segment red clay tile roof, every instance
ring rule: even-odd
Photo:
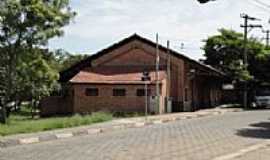
[[[142,76],[142,72],[134,72],[118,73],[118,70],[107,69],[102,71],[105,71],[103,72],[89,71],[81,71],[68,82],[73,83],[93,83],[112,84],[143,84],[146,82],[141,81]],[[155,78],[155,71],[150,71],[149,74],[151,78],[151,83],[155,83],[156,79]],[[165,71],[159,71],[159,80],[162,80],[166,78],[166,74]]]

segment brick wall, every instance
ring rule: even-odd
[[[139,97],[136,95],[137,89],[144,89],[144,85],[107,85],[81,84],[77,84],[75,85],[74,86],[74,111],[77,113],[87,113],[99,111],[117,111],[138,112],[142,112],[144,111],[145,103],[145,96]],[[99,95],[97,96],[86,96],[84,91],[88,88],[98,88],[99,90]],[[121,97],[115,96],[113,96],[113,88],[126,89],[126,96]],[[151,89],[151,95],[149,96],[154,96],[155,92],[155,85],[151,85],[150,84],[149,89]]]
[[[65,115],[68,114],[72,114],[73,112],[73,106],[72,97],[55,96],[51,96],[49,97],[43,98],[40,103],[40,115],[43,117],[57,115],[61,115],[61,114]]]
[[[136,92],[137,88],[144,88],[144,85],[96,85],[76,84],[74,86],[75,90],[75,100],[74,104],[75,108],[75,112],[89,112],[101,110],[122,111],[137,111],[139,112],[144,111],[145,101],[145,97],[137,97]],[[146,68],[150,71],[155,71],[155,66],[156,56],[155,49],[138,41],[134,41],[115,50],[110,53],[103,56],[97,59],[92,62],[92,66],[84,69],[86,71],[93,72],[97,72],[96,69],[101,67],[104,68],[108,67],[108,69],[117,67],[121,66],[122,75],[131,73],[136,72],[141,74]],[[99,88],[100,92],[100,96],[94,97],[89,97],[85,96],[85,89],[88,87]],[[112,97],[112,88],[126,88],[128,94],[124,97]],[[166,95],[166,84],[164,84],[164,88],[159,90],[162,97],[160,99],[160,111],[164,112],[164,99]],[[160,69],[163,70],[166,64],[166,56],[163,52],[160,55]],[[151,85],[152,95],[154,97],[156,89],[155,85]],[[154,76],[151,80],[155,80]],[[165,83],[165,81],[161,82]]]
[[[81,76],[84,81],[69,81],[72,85],[73,95],[69,98],[73,100],[70,103],[75,113],[85,113],[103,110],[114,111],[133,111],[140,112],[144,111],[145,101],[145,97],[140,97],[136,96],[136,90],[140,88],[144,89],[144,85],[135,83],[140,80],[141,77],[134,79],[133,74],[136,73],[141,73],[146,69],[151,73],[155,73],[156,52],[156,48],[136,40],[131,42],[113,50],[89,63],[89,67],[83,69],[84,72],[95,73],[88,78]],[[162,84],[160,92],[161,97],[159,110],[161,114],[165,112],[165,97],[169,96],[174,105],[172,110],[176,111],[189,111],[202,108],[202,104],[214,104],[211,102],[217,103],[218,92],[220,89],[213,84],[211,78],[201,79],[201,77],[197,77],[194,79],[189,76],[189,71],[195,67],[198,70],[202,70],[202,67],[184,59],[170,55],[171,61],[171,76],[169,79],[164,71],[166,71],[167,60],[169,56],[166,52],[160,51],[160,70],[162,70],[165,75],[162,80]],[[126,96],[122,97],[114,97],[112,94],[114,88],[126,88]],[[86,96],[85,93],[86,88],[99,88],[99,96]],[[108,81],[113,81],[105,78],[116,77],[117,74],[117,80],[113,79],[116,83],[105,83]],[[156,89],[154,83],[150,87],[152,91],[151,95],[154,96]],[[131,81],[131,80],[136,82],[132,84],[128,83],[115,85],[122,81]],[[92,77],[102,75],[90,83],[89,83]],[[57,102],[61,100],[53,100],[57,105],[62,106]],[[155,84],[155,75],[152,79]],[[117,72],[112,70],[119,68]],[[81,80],[76,78],[72,80]]]

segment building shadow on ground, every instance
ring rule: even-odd
[[[270,139],[270,121],[266,121],[268,122],[262,122],[251,124],[250,123],[249,128],[245,128],[238,130],[236,134],[239,136],[252,138],[265,139]]]

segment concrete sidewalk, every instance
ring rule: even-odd
[[[94,134],[100,134],[106,132],[110,132],[123,129],[144,127],[150,125],[160,124],[175,121],[210,116],[215,116],[224,114],[227,112],[239,112],[244,110],[236,108],[222,108],[220,107],[218,108],[202,110],[195,112],[189,112],[169,114],[162,115],[148,116],[147,118],[143,117],[129,118],[121,119],[117,119],[107,122],[85,126],[49,131],[35,133],[14,135],[5,137],[0,137],[0,148],[9,147],[19,145],[38,143],[48,141],[73,137],[78,136]]]

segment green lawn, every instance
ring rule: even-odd
[[[9,118],[8,123],[4,125],[0,123],[0,136],[4,136],[9,135],[21,133],[29,133],[41,131],[45,131],[62,128],[66,128],[78,126],[87,125],[95,123],[108,121],[113,119],[113,117],[111,114],[107,113],[100,112],[94,113],[90,115],[80,116],[82,115],[77,115],[69,117],[65,117],[43,118],[39,118],[31,119],[31,115],[29,113],[25,112],[20,112],[22,113],[12,114]]]

